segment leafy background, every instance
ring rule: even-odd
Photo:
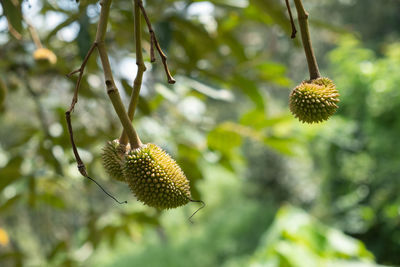
[[[156,143],[173,155],[190,179],[193,197],[205,201],[208,205],[194,217],[195,225],[186,220],[198,206],[191,204],[175,210],[161,212],[137,203],[126,185],[107,178],[100,162],[101,146],[119,136],[121,128],[104,90],[102,72],[96,53],[89,61],[73,118],[76,142],[90,174],[121,200],[128,200],[128,205],[117,205],[78,173],[67,134],[64,113],[70,103],[76,77],[68,80],[65,75],[79,66],[94,38],[99,11],[97,0],[76,1],[2,0],[0,12],[0,266],[359,266],[400,265],[399,174],[400,145],[397,141],[400,124],[397,113],[400,107],[399,75],[400,65],[399,20],[400,2],[395,0],[381,1],[366,0],[332,1],[305,0],[304,4],[310,13],[311,33],[322,73],[333,79],[341,93],[340,109],[332,119],[322,125],[304,125],[293,119],[288,110],[287,99],[290,90],[308,75],[305,58],[298,39],[290,40],[290,26],[283,0],[234,0],[195,1],[147,0],[145,5],[177,82],[173,87],[167,84],[160,61],[149,64],[149,40],[147,29],[143,28],[145,56],[147,69],[135,124],[143,141]],[[136,70],[133,35],[132,1],[120,0],[113,3],[106,41],[114,73],[123,99],[127,103]],[[35,49],[26,20],[35,27],[44,46],[56,54],[57,62],[35,61],[33,55]]]

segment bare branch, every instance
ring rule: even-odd
[[[285,0],[287,9],[288,9],[288,11],[290,19],[291,26],[292,30],[291,37],[293,40],[296,36],[297,31],[295,26],[292,14],[291,9],[289,2],[289,0]]]
[[[71,113],[73,110],[75,105],[78,101],[78,92],[80,87],[81,81],[83,77],[84,70],[89,59],[96,46],[96,43],[94,43],[90,48],[83,61],[80,68],[71,72],[72,73],[67,74],[67,77],[71,77],[74,74],[79,73],[78,79],[75,86],[73,99],[69,109],[67,111]]]
[[[134,117],[136,108],[138,101],[142,83],[143,75],[146,69],[143,58],[142,48],[141,25],[141,18],[139,2],[138,0],[134,0],[134,12],[135,38],[136,60],[136,64],[138,67],[136,76],[133,85],[133,89],[130,101],[128,108],[128,118],[132,121]],[[119,140],[120,144],[127,144],[128,140],[127,132],[124,129]]]
[[[150,52],[151,56],[151,62],[155,62],[154,50],[154,46],[155,46],[162,60],[162,61],[166,75],[167,75],[168,83],[173,84],[177,81],[172,77],[167,64],[167,57],[162,50],[156,37],[155,33],[153,29],[150,21],[144,8],[142,0],[139,0],[138,3],[139,6],[145,19],[150,35],[150,44],[151,48]]]

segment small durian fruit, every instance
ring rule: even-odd
[[[101,156],[102,160],[102,164],[104,167],[107,173],[110,177],[119,181],[126,182],[123,173],[122,166],[124,157],[126,150],[130,148],[129,146],[121,145],[117,138],[116,140],[110,141],[102,148],[102,152]]]
[[[149,206],[161,209],[169,209],[178,207],[186,204],[191,201],[191,196],[189,182],[185,175],[177,163],[163,150],[158,146],[154,144],[148,143],[139,148],[130,150],[126,156],[123,170],[126,179],[132,191],[138,200]]]
[[[289,103],[290,110],[296,118],[298,118],[301,122],[312,123],[318,123],[326,120],[335,113],[338,108],[337,104],[339,101],[339,94],[334,83],[329,78],[319,78],[309,81],[304,81],[290,92]]]
[[[33,54],[34,59],[39,62],[47,62],[53,65],[57,62],[57,56],[50,50],[46,48],[39,48],[35,50]]]

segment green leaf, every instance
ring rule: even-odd
[[[277,213],[273,224],[264,235],[262,243],[258,250],[253,257],[251,266],[268,262],[275,261],[274,266],[286,266],[285,264],[289,264],[288,266],[347,266],[345,263],[349,264],[348,259],[352,259],[351,263],[363,263],[367,266],[375,266],[372,261],[373,257],[371,253],[366,250],[364,245],[360,241],[349,236],[333,228],[326,226],[319,222],[304,211],[288,205],[284,205]],[[336,265],[339,261],[343,264]]]
[[[260,71],[259,72],[260,79],[272,82],[280,86],[286,87],[290,85],[291,81],[287,78],[285,77],[286,71],[286,67],[278,63],[272,62],[266,62],[256,66],[256,69]]]
[[[23,159],[20,157],[13,157],[9,162],[4,168],[0,169],[0,191],[1,191],[7,186],[13,182],[21,176],[20,167]]]
[[[208,146],[212,149],[218,150],[219,151],[225,154],[229,154],[233,148],[240,146],[242,143],[242,138],[239,134],[235,132],[230,129],[226,129],[223,125],[216,128],[209,133],[207,139]]]
[[[283,154],[292,156],[293,155],[294,155],[293,149],[293,145],[296,143],[295,139],[289,138],[282,138],[272,137],[268,137],[264,139],[264,144],[274,149]]]
[[[21,195],[17,195],[9,199],[4,203],[0,205],[0,212],[4,212],[5,211],[16,204],[18,201],[19,200],[20,200],[22,196]]]
[[[254,109],[244,114],[240,120],[240,123],[244,125],[252,127],[255,129],[260,130],[264,128],[265,127],[266,117],[265,112],[257,109]]]
[[[237,75],[233,77],[232,82],[235,86],[236,87],[242,91],[246,96],[248,96],[258,109],[262,109],[263,110],[265,106],[264,104],[264,100],[263,96],[260,92],[258,86],[254,81],[244,77],[245,76]]]
[[[2,0],[1,2],[5,16],[6,16],[10,27],[10,26],[16,31],[20,34],[21,34],[23,29],[22,22],[23,19],[21,9],[21,2],[23,1]]]
[[[77,42],[79,50],[79,54],[82,60],[83,59],[84,59],[91,46],[92,43],[91,38],[89,31],[90,24],[89,19],[85,11],[83,13],[79,21],[80,30],[79,31],[77,38]]]

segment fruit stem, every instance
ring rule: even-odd
[[[143,75],[146,69],[143,58],[142,49],[141,22],[141,18],[139,2],[138,0],[134,0],[134,17],[135,37],[136,59],[136,64],[138,68],[137,71],[136,77],[134,81],[132,94],[128,108],[128,118],[132,121],[134,117],[137,104],[138,103],[139,95],[142,83]],[[128,136],[124,128],[119,140],[120,144],[126,145],[128,141]]]
[[[310,75],[310,80],[312,80],[316,79],[320,77],[320,74],[318,66],[314,52],[312,46],[309,29],[308,21],[308,17],[309,15],[306,10],[305,10],[301,0],[294,0],[298,16],[299,24],[301,33],[302,41],[305,53],[307,59],[308,67]]]
[[[132,148],[139,148],[142,144],[137,133],[133,127],[120,97],[118,89],[115,84],[112,73],[104,41],[106,32],[110,9],[111,4],[112,0],[104,0],[100,1],[101,9],[99,21],[97,30],[95,43],[100,56],[101,61],[105,78],[105,82],[107,89],[108,95],[124,129],[126,132],[130,143]]]

